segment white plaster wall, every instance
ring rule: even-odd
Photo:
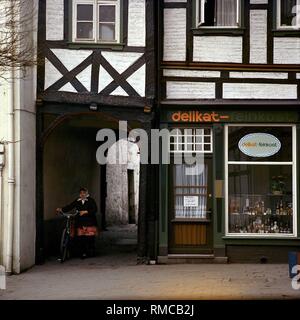
[[[36,216],[35,212],[36,204],[36,192],[35,188],[36,182],[36,167],[35,158],[36,150],[35,146],[36,142],[36,114],[35,109],[36,79],[35,70],[27,70],[27,77],[20,81],[20,92],[18,104],[20,108],[15,111],[16,129],[16,135],[15,139],[20,142],[16,144],[16,214],[16,223],[15,228],[18,230],[15,234],[15,252],[14,271],[18,273],[32,266],[35,262],[35,244]]]
[[[117,72],[121,74],[125,71],[137,61],[143,55],[142,53],[128,52],[102,52],[103,57],[108,61]],[[143,97],[145,96],[146,80],[146,66],[144,65],[133,74],[127,80],[138,93]],[[99,82],[99,93],[113,80],[109,74],[105,71],[103,67],[100,67]],[[127,93],[120,87],[112,93],[112,95],[127,96]]]
[[[145,97],[146,93],[145,94],[146,84],[146,66],[145,64],[140,68],[133,74],[127,79],[127,81],[137,92],[141,97]]]
[[[274,40],[274,64],[300,64],[300,36],[299,38],[293,37],[288,38],[280,37],[275,37]]]
[[[267,4],[268,2],[268,0],[250,0],[250,4]]]
[[[36,192],[35,188],[36,180],[36,151],[35,147],[36,135],[35,131],[36,125],[35,103],[36,99],[36,67],[29,67],[21,70],[17,70],[13,79],[11,74],[4,74],[4,78],[8,80],[1,79],[0,86],[0,97],[1,101],[0,112],[0,140],[8,142],[5,148],[7,153],[7,145],[12,142],[7,140],[9,139],[8,114],[9,107],[12,102],[8,95],[12,95],[14,99],[14,139],[13,143],[15,156],[14,165],[14,177],[15,181],[14,196],[13,229],[13,261],[12,272],[18,273],[29,268],[35,264],[35,245],[36,225],[35,221],[36,215]],[[34,59],[34,55],[36,48],[37,8],[37,0],[26,4],[26,8],[22,8],[20,21],[23,21],[23,15],[27,17],[26,22],[22,23],[21,30],[26,36],[26,43],[33,53],[32,59]],[[0,264],[3,260],[3,237],[7,238],[9,230],[7,228],[8,215],[10,214],[8,210],[8,167],[9,167],[7,156],[3,174],[2,195],[2,216],[0,222]],[[28,12],[30,12],[31,20],[28,20]]]
[[[223,98],[226,99],[297,99],[297,85],[275,84],[263,84],[241,83],[225,83],[223,86]]]
[[[251,10],[250,13],[250,63],[267,63],[267,18],[268,14],[267,10]]]
[[[146,1],[144,0],[129,0],[128,9],[128,45],[131,46],[145,46],[146,44]]]
[[[164,61],[185,61],[186,57],[186,9],[179,8],[181,9],[164,9],[164,36],[163,57]]]
[[[215,97],[215,83],[195,82],[184,82],[172,81],[168,81],[167,84],[167,99],[214,99]]]
[[[108,225],[123,224],[128,224],[128,176],[127,169],[134,170],[135,205],[136,215],[136,224],[138,221],[139,185],[140,165],[140,158],[138,152],[139,150],[137,146],[133,143],[121,140],[109,149],[108,159],[112,161],[116,161],[116,159],[120,159],[120,164],[107,164],[107,188],[106,211],[106,220]]]
[[[288,75],[287,73],[261,72],[230,72],[230,78],[251,79],[288,79]]]
[[[189,77],[208,78],[220,78],[220,71],[204,71],[192,70],[172,69],[164,69],[163,71],[163,75],[166,77]]]
[[[64,0],[47,0],[46,3],[46,39],[49,40],[63,40],[64,38]]]
[[[4,216],[7,211],[7,207],[8,203],[7,201],[8,197],[7,182],[8,177],[7,166],[7,147],[8,146],[4,145],[4,164],[2,182],[2,191],[0,195],[2,201],[2,205],[0,208],[0,264],[3,265],[3,254],[4,232]],[[8,82],[1,78],[0,83],[0,99],[1,103],[0,110],[0,141],[7,141],[8,139],[8,93],[9,87]]]
[[[195,36],[194,39],[194,53],[193,60],[196,62],[219,62],[238,63],[242,63],[243,50],[242,46],[243,44],[242,37],[215,36]]]
[[[53,52],[69,71],[70,71],[76,67],[92,54],[92,50],[79,50],[57,49],[52,49]],[[45,64],[45,89],[49,88],[52,85],[62,77],[62,75],[52,64],[47,58]],[[91,65],[77,75],[77,79],[85,86],[89,92],[91,88]],[[77,92],[73,86],[69,83],[60,89],[60,91],[73,92]]]

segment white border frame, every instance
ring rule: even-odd
[[[276,25],[278,30],[299,30],[300,28],[300,17],[296,16],[296,20],[297,22],[296,26],[282,26],[281,23],[281,0],[277,0],[277,4],[276,8],[277,12],[276,19]],[[296,8],[297,12],[297,15],[300,15],[300,0],[297,0]]]
[[[121,9],[120,0],[114,0],[116,1],[108,0],[73,0],[72,5],[72,41],[75,43],[82,43],[105,44],[119,44],[121,40],[120,38],[121,32]],[[115,28],[115,32],[116,40],[112,41],[107,41],[99,40],[99,5],[112,5],[116,6]],[[88,4],[93,5],[93,39],[79,39],[75,36],[77,36],[77,5],[81,4]]]
[[[263,239],[293,239],[297,238],[298,234],[297,225],[298,220],[297,217],[298,213],[297,200],[297,132],[295,124],[257,124],[254,123],[250,124],[226,124],[224,129],[225,151],[225,238],[240,238]],[[228,165],[231,164],[242,164],[277,165],[292,165],[293,182],[293,234],[253,234],[247,233],[243,234],[239,233],[229,233],[229,212],[228,207],[229,201],[228,188],[229,190],[228,182],[229,184]],[[292,162],[244,162],[228,161],[228,127],[267,127],[288,127],[292,128],[292,148],[293,158]]]
[[[236,26],[202,26],[203,23],[205,23],[205,0],[196,0],[196,4],[195,8],[196,12],[195,18],[196,16],[196,21],[195,26],[196,24],[196,28],[201,28],[205,29],[206,28],[225,29],[235,29],[241,28],[241,13],[242,15],[241,8],[241,0],[236,0],[237,2],[237,13]],[[201,16],[200,18],[199,11],[201,5]]]

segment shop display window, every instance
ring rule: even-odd
[[[226,164],[226,189],[227,235],[274,236],[296,236],[296,180],[295,128],[291,126],[226,126],[226,143],[227,147]]]

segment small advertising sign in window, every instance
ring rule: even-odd
[[[281,147],[281,143],[278,138],[273,135],[265,133],[252,133],[254,134],[249,134],[243,137],[239,142],[239,147],[240,151],[248,156],[253,157],[257,157],[261,158],[270,157],[274,155],[280,151]]]
[[[199,205],[199,201],[198,196],[185,196],[184,199],[184,207],[188,208],[192,208],[200,206]]]

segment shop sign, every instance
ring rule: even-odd
[[[188,110],[168,111],[166,114],[162,113],[162,117],[163,121],[175,123],[197,123],[201,124],[210,123],[254,123],[271,123],[275,122],[286,123],[294,123],[299,121],[299,114],[296,112],[287,111],[289,112],[271,110],[273,111],[251,111],[246,109],[242,111],[220,111],[218,112],[205,109],[195,110]]]
[[[184,207],[187,208],[194,208],[199,206],[198,196],[184,196]]]
[[[239,148],[241,152],[248,156],[252,157],[256,157],[263,158],[272,156],[279,152],[281,148],[281,143],[278,138],[273,135],[265,133],[252,133],[254,134],[249,134],[243,137],[239,142]]]
[[[178,122],[199,123],[214,123],[221,122],[226,120],[228,121],[229,120],[229,116],[228,115],[224,115],[214,112],[210,112],[190,111],[185,112],[180,111],[172,113],[171,118],[173,122]]]

